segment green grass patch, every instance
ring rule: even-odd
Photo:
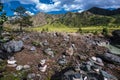
[[[69,32],[73,33],[78,31],[80,29],[76,27],[68,27],[64,25],[60,24],[60,26],[48,25],[43,26],[39,27],[31,28],[27,28],[27,30],[31,31],[35,31],[39,32],[40,31],[44,31],[42,30],[49,32],[68,32],[69,34]],[[91,26],[89,27],[81,27],[81,30],[86,33],[98,31],[96,32],[102,32],[102,28],[103,30],[104,26]],[[110,32],[114,30],[120,29],[120,27],[108,27],[108,29]]]

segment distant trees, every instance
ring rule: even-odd
[[[57,20],[59,23],[60,21],[62,25],[63,24],[67,26],[78,27],[93,26],[114,26],[112,27],[116,26],[120,26],[120,15],[108,16],[100,15],[96,15],[88,12],[78,13],[73,13],[69,12],[62,17]]]
[[[103,17],[99,16],[92,16],[90,19],[90,25],[99,26],[105,26],[109,24],[111,20],[109,17],[107,17],[101,16]]]
[[[30,26],[32,26],[32,21],[30,20],[31,16],[32,15],[30,15],[25,11],[27,11],[24,7],[21,6],[17,7],[17,8],[13,10],[15,14],[16,20],[15,18],[14,24],[19,24],[20,28],[20,31],[23,31],[23,27]]]
[[[7,19],[6,13],[3,11],[3,4],[0,0],[0,40],[2,38],[3,26],[4,23]]]

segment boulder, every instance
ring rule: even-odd
[[[100,74],[104,80],[118,80],[116,77],[110,74],[109,74],[106,72],[102,70],[101,70]]]
[[[99,55],[99,57],[102,57],[100,58],[111,63],[116,63],[114,64],[120,65],[120,57],[116,55],[110,53],[106,53],[102,55]]]
[[[17,41],[11,40],[13,41],[10,41],[6,43],[1,44],[1,49],[6,52],[8,53],[17,52],[21,50],[22,50],[23,46],[23,41]]]

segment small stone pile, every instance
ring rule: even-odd
[[[9,57],[11,58],[7,60],[8,65],[6,66],[11,67],[16,67],[17,66],[16,62],[18,62],[13,58],[15,57]]]
[[[10,57],[7,61],[8,64],[7,65],[8,67],[12,67],[16,69],[18,71],[23,70],[21,69],[27,70],[25,69],[30,69],[30,65],[25,64],[27,65],[18,65],[17,62],[14,57]]]
[[[46,61],[44,58],[43,60],[41,60],[39,65],[38,66],[38,67],[41,72],[45,72],[47,68],[47,67],[46,63],[45,65]]]

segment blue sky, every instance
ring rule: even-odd
[[[44,12],[52,14],[59,14],[64,13],[69,11],[80,12],[88,9],[92,7],[108,8],[120,8],[120,0],[2,0],[2,1],[4,4],[4,9],[7,13],[7,15],[12,15],[15,13],[10,10],[13,9],[14,9],[19,6],[23,6],[28,10],[27,12],[32,15],[33,15],[39,12]]]

